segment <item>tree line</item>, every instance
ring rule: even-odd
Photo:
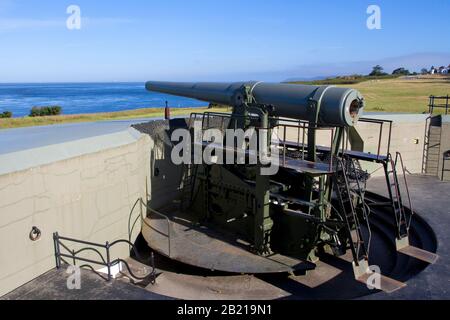
[[[403,67],[402,67],[395,69],[392,73],[392,75],[404,76],[411,75],[418,75],[419,73],[417,72],[411,72],[407,69]],[[372,72],[368,75],[371,76],[380,76],[380,77],[389,75],[389,74],[385,72],[383,67],[379,65],[377,65],[373,67]],[[420,74],[424,75],[430,73],[428,69],[426,68],[421,68]],[[434,68],[433,66],[432,69]]]
[[[30,111],[29,117],[33,117],[52,116],[61,115],[62,113],[62,108],[59,106],[45,106],[43,107],[33,107]],[[0,114],[0,119],[3,118],[11,118],[13,117],[13,113],[9,111],[5,111],[1,113]]]

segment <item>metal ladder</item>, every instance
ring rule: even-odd
[[[367,257],[371,256],[370,255],[370,250],[372,238],[371,226],[369,220],[370,210],[369,206],[365,203],[365,191],[367,187],[367,177],[365,176],[363,177],[359,175],[364,172],[358,160],[352,159],[348,159],[349,166],[351,171],[355,174],[354,181],[354,187],[350,189],[356,197],[357,201],[357,207],[360,208],[364,222],[368,232],[366,244]],[[359,220],[358,214],[356,214],[356,215]],[[363,179],[364,182],[360,181]],[[363,173],[366,174],[366,172]]]
[[[396,225],[396,231],[397,235],[396,242],[397,251],[404,254],[428,263],[433,264],[439,259],[438,255],[419,248],[415,247],[410,244],[409,233],[414,213],[407,180],[406,171],[401,153],[397,152],[394,160],[391,154],[388,154],[387,160],[385,164],[385,171],[391,205],[394,214]],[[408,199],[409,211],[409,215],[407,212],[403,204],[402,193],[397,172],[398,165],[401,165],[401,172],[404,178],[404,183],[405,193]]]
[[[336,189],[341,207],[345,214],[344,214],[347,225],[349,236],[351,237],[352,227],[349,220],[353,221],[356,231],[356,242],[351,238],[350,245],[353,256],[353,268],[355,279],[367,286],[374,274],[369,265],[369,257],[371,238],[371,232],[368,209],[365,203],[364,196],[365,186],[363,187],[358,174],[358,169],[352,159],[346,159],[346,162],[338,158],[338,164],[342,169],[337,171],[337,179],[335,179]],[[377,289],[390,293],[398,290],[406,286],[406,284],[380,274],[379,275],[379,286]],[[361,208],[362,217],[364,220],[368,229],[368,237],[367,242],[364,240],[361,228],[360,218],[355,208],[354,200],[358,201],[358,204]],[[355,186],[350,189],[348,171],[355,173]],[[350,210],[350,214],[347,214],[347,210]]]
[[[398,178],[397,169],[398,163],[401,158],[400,152],[399,154],[398,151],[394,160],[391,154],[388,154],[385,166],[385,174],[386,180],[388,187],[388,191],[392,209],[395,217],[397,238],[402,239],[409,236],[409,230],[412,219],[412,210],[408,222],[406,215],[405,209],[403,205],[403,201]],[[409,189],[407,183],[405,186],[409,197]],[[402,164],[403,174],[405,175],[405,170]],[[409,204],[411,205],[411,201]]]
[[[426,174],[427,172],[427,168],[430,142],[431,126],[431,116],[426,119],[425,127],[424,144],[422,162],[422,174]]]
[[[368,251],[364,240],[358,215],[355,209],[354,198],[349,186],[348,175],[346,168],[345,163],[342,159],[337,159],[338,169],[334,181],[339,202],[343,214],[343,218],[347,226],[347,230],[350,241],[350,247],[354,262],[354,267],[357,268],[362,267],[365,271],[368,266]],[[352,230],[355,229],[356,239],[354,240],[352,236]],[[355,269],[355,275],[357,273]]]

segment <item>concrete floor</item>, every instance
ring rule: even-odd
[[[380,292],[364,296],[359,299],[376,300],[387,299],[391,300],[400,299],[413,300],[450,299],[450,244],[450,235],[448,231],[450,227],[450,183],[440,182],[437,178],[426,176],[413,175],[408,177],[411,194],[414,208],[427,222],[433,229],[438,240],[438,253],[441,257],[436,264],[429,266],[415,277],[407,281],[407,287],[390,294]],[[66,283],[68,275],[62,271],[53,270],[2,298],[4,299],[32,299],[89,300],[98,299],[115,300],[119,299],[128,300],[164,300],[169,298],[162,295],[150,292],[140,287],[135,286],[122,280],[113,281],[109,283],[89,271],[82,271],[82,290],[67,290]],[[384,178],[372,178],[369,183],[369,190],[384,195],[386,188]],[[351,290],[350,283],[344,289]],[[278,290],[283,290],[280,286]]]
[[[81,290],[69,290],[67,287],[67,282],[70,275],[63,268],[59,270],[54,269],[3,297],[0,300],[171,300],[161,295],[155,294],[137,286],[127,283],[122,280],[114,280],[107,282],[99,276],[90,271],[84,270],[81,271]]]
[[[408,175],[407,177],[414,210],[420,214],[432,228],[436,235],[438,242],[438,248],[437,253],[440,257],[436,264],[428,266],[425,270],[412,279],[407,282],[407,287],[392,294],[379,293],[365,297],[365,299],[422,299],[426,300],[437,299],[450,299],[450,193],[450,183],[442,182],[435,177],[419,175]],[[386,182],[384,178],[374,178],[369,181],[369,190],[382,195],[387,195]]]

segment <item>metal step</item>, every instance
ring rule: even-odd
[[[412,246],[408,246],[398,251],[401,253],[415,258],[430,264],[435,264],[439,258],[439,256],[438,255],[422,249]]]
[[[350,193],[350,189],[345,162],[342,160],[338,160],[342,169],[337,176],[336,183],[338,198],[346,220],[348,230],[352,236],[350,243],[350,246],[354,262],[355,262],[362,256],[368,257],[368,252],[365,241],[362,237],[360,221],[357,216],[353,202],[353,198],[354,194]],[[358,180],[356,180],[357,192],[360,196],[362,191],[361,186]],[[354,163],[350,161],[350,169],[354,172],[356,171]]]
[[[435,264],[439,258],[439,256],[438,255],[422,249],[416,247],[409,244],[409,240],[406,236],[406,238],[399,240],[396,241],[397,249],[397,251],[401,253],[417,259],[425,262],[429,264]]]
[[[408,286],[404,283],[380,274],[375,275],[369,268],[369,264],[367,260],[363,260],[359,262],[359,266],[357,266],[353,262],[353,266],[355,277],[355,279],[359,282],[363,283],[368,286],[376,285],[375,289],[383,291],[387,293],[392,293],[403,288]],[[379,277],[378,283],[372,283],[372,278],[370,278],[375,276]]]
[[[407,286],[405,283],[396,280],[380,274],[380,285],[378,289],[387,293],[392,293],[401,289]],[[362,283],[367,284],[370,277],[373,276],[373,273],[366,273],[362,275],[356,280]]]

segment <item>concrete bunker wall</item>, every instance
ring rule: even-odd
[[[367,116],[371,118],[389,120],[393,121],[390,151],[394,156],[396,152],[401,152],[407,171],[410,173],[418,174],[422,172],[423,157],[426,123],[427,115],[411,115],[407,114],[403,115]],[[378,147],[380,144],[380,155],[386,155],[388,147],[388,124],[384,124],[381,139],[381,144],[379,143],[380,129],[380,125],[371,123],[359,122],[356,127],[356,129],[363,142],[363,150],[357,150],[374,154],[378,154]],[[362,162],[362,167],[374,176],[380,176],[385,175],[381,165],[367,162]],[[317,144],[329,147],[331,144],[331,131],[327,130],[319,130],[317,133]],[[293,141],[297,141],[299,135],[297,129],[288,129],[287,140]],[[281,133],[280,139],[283,139],[283,133]]]
[[[390,149],[390,153],[395,157],[395,152],[401,152],[407,172],[413,174],[418,174],[422,173],[424,145],[427,115],[396,115],[391,117],[385,115],[382,119],[388,119],[393,121]],[[356,128],[364,142],[364,152],[377,153],[379,126],[366,123],[359,123]],[[384,175],[384,171],[380,169],[380,165],[365,163],[362,166],[370,172],[373,172],[373,176],[380,176]],[[386,124],[383,130],[381,148],[381,154],[386,155],[388,137]]]
[[[139,199],[146,199],[146,186],[150,171],[149,165],[152,142],[150,137],[142,135],[132,143],[39,166],[20,171],[0,175],[0,296],[5,294],[26,283],[55,267],[53,233],[57,231],[63,236],[100,243],[129,238],[128,223],[130,214],[135,217],[141,213],[132,211],[135,202]],[[129,254],[128,245],[119,245],[112,250],[112,258],[126,258]],[[41,239],[34,242],[28,237],[33,226],[38,227],[42,233]],[[130,237],[135,240],[140,231],[139,224]]]

